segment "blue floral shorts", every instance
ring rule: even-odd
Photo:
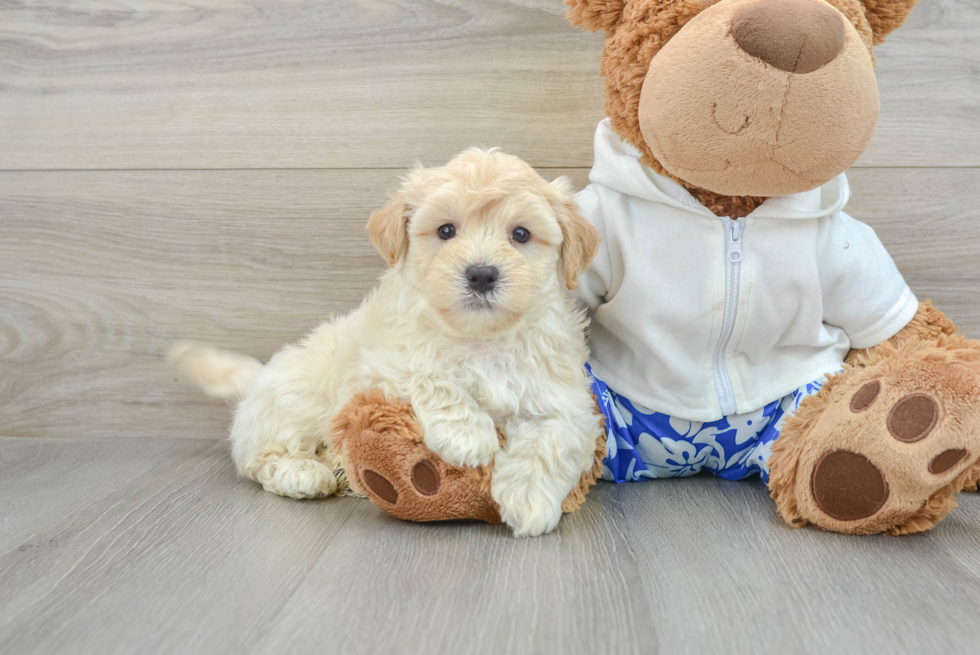
[[[785,418],[794,413],[804,398],[818,392],[824,384],[824,380],[812,382],[753,412],[729,416],[713,422],[699,422],[671,417],[635,404],[610,389],[586,364],[592,383],[592,387],[606,421],[608,453],[604,462],[602,478],[619,483],[649,478],[685,477],[697,474],[704,470],[725,479],[736,480],[758,473],[768,484],[771,447],[779,435]]]

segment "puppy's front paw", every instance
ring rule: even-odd
[[[495,478],[492,488],[492,496],[500,507],[501,520],[512,529],[516,537],[534,537],[551,532],[557,525],[562,515],[561,504],[564,497],[553,497],[542,490],[531,487],[523,488],[507,485],[498,485]]]
[[[489,464],[499,449],[499,441],[493,421],[487,414],[475,414],[471,420],[436,421],[427,429],[423,440],[427,447],[451,466],[457,467],[461,466],[478,467]]]
[[[266,490],[282,496],[303,499],[327,497],[337,492],[338,482],[332,470],[320,461],[311,458],[284,456],[273,460],[258,473],[249,475],[261,483]]]

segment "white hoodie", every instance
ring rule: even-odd
[[[891,337],[912,320],[919,304],[872,229],[841,211],[851,194],[844,174],[815,190],[768,200],[744,219],[719,218],[698,202],[682,186],[640,164],[638,150],[620,140],[606,119],[599,125],[595,139],[595,162],[588,187],[576,196],[585,216],[599,230],[603,242],[590,270],[583,275],[575,295],[588,306],[592,318],[590,366],[614,391],[649,409],[687,420],[714,421],[731,414],[751,412],[839,368],[850,348],[867,348]]]

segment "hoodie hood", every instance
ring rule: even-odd
[[[693,213],[714,218],[713,213],[697,201],[684,187],[673,180],[657,173],[640,162],[641,154],[637,149],[621,140],[611,127],[610,121],[607,117],[599,125],[596,132],[594,146],[595,161],[589,177],[590,181],[602,185],[620,193],[646,200],[667,205]],[[842,211],[851,195],[846,175],[842,173],[831,181],[813,190],[787,196],[769,198],[748,216],[758,218],[815,219]]]

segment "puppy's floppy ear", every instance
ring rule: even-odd
[[[574,289],[578,284],[578,279],[587,269],[598,251],[600,239],[597,229],[583,217],[579,208],[574,199],[572,183],[567,177],[559,177],[550,184],[558,199],[554,206],[563,237],[560,253],[562,270],[565,277],[567,288]]]
[[[871,26],[874,39],[874,45],[878,45],[884,42],[886,36],[903,24],[919,0],[860,0],[864,6],[866,16]]]
[[[621,22],[625,4],[625,0],[565,0],[565,3],[569,8],[565,16],[569,23],[589,31],[597,31],[602,29],[611,30]]]
[[[408,206],[403,196],[399,193],[391,198],[385,207],[372,213],[367,225],[371,242],[379,253],[385,258],[389,267],[393,267],[407,252],[408,248]]]

